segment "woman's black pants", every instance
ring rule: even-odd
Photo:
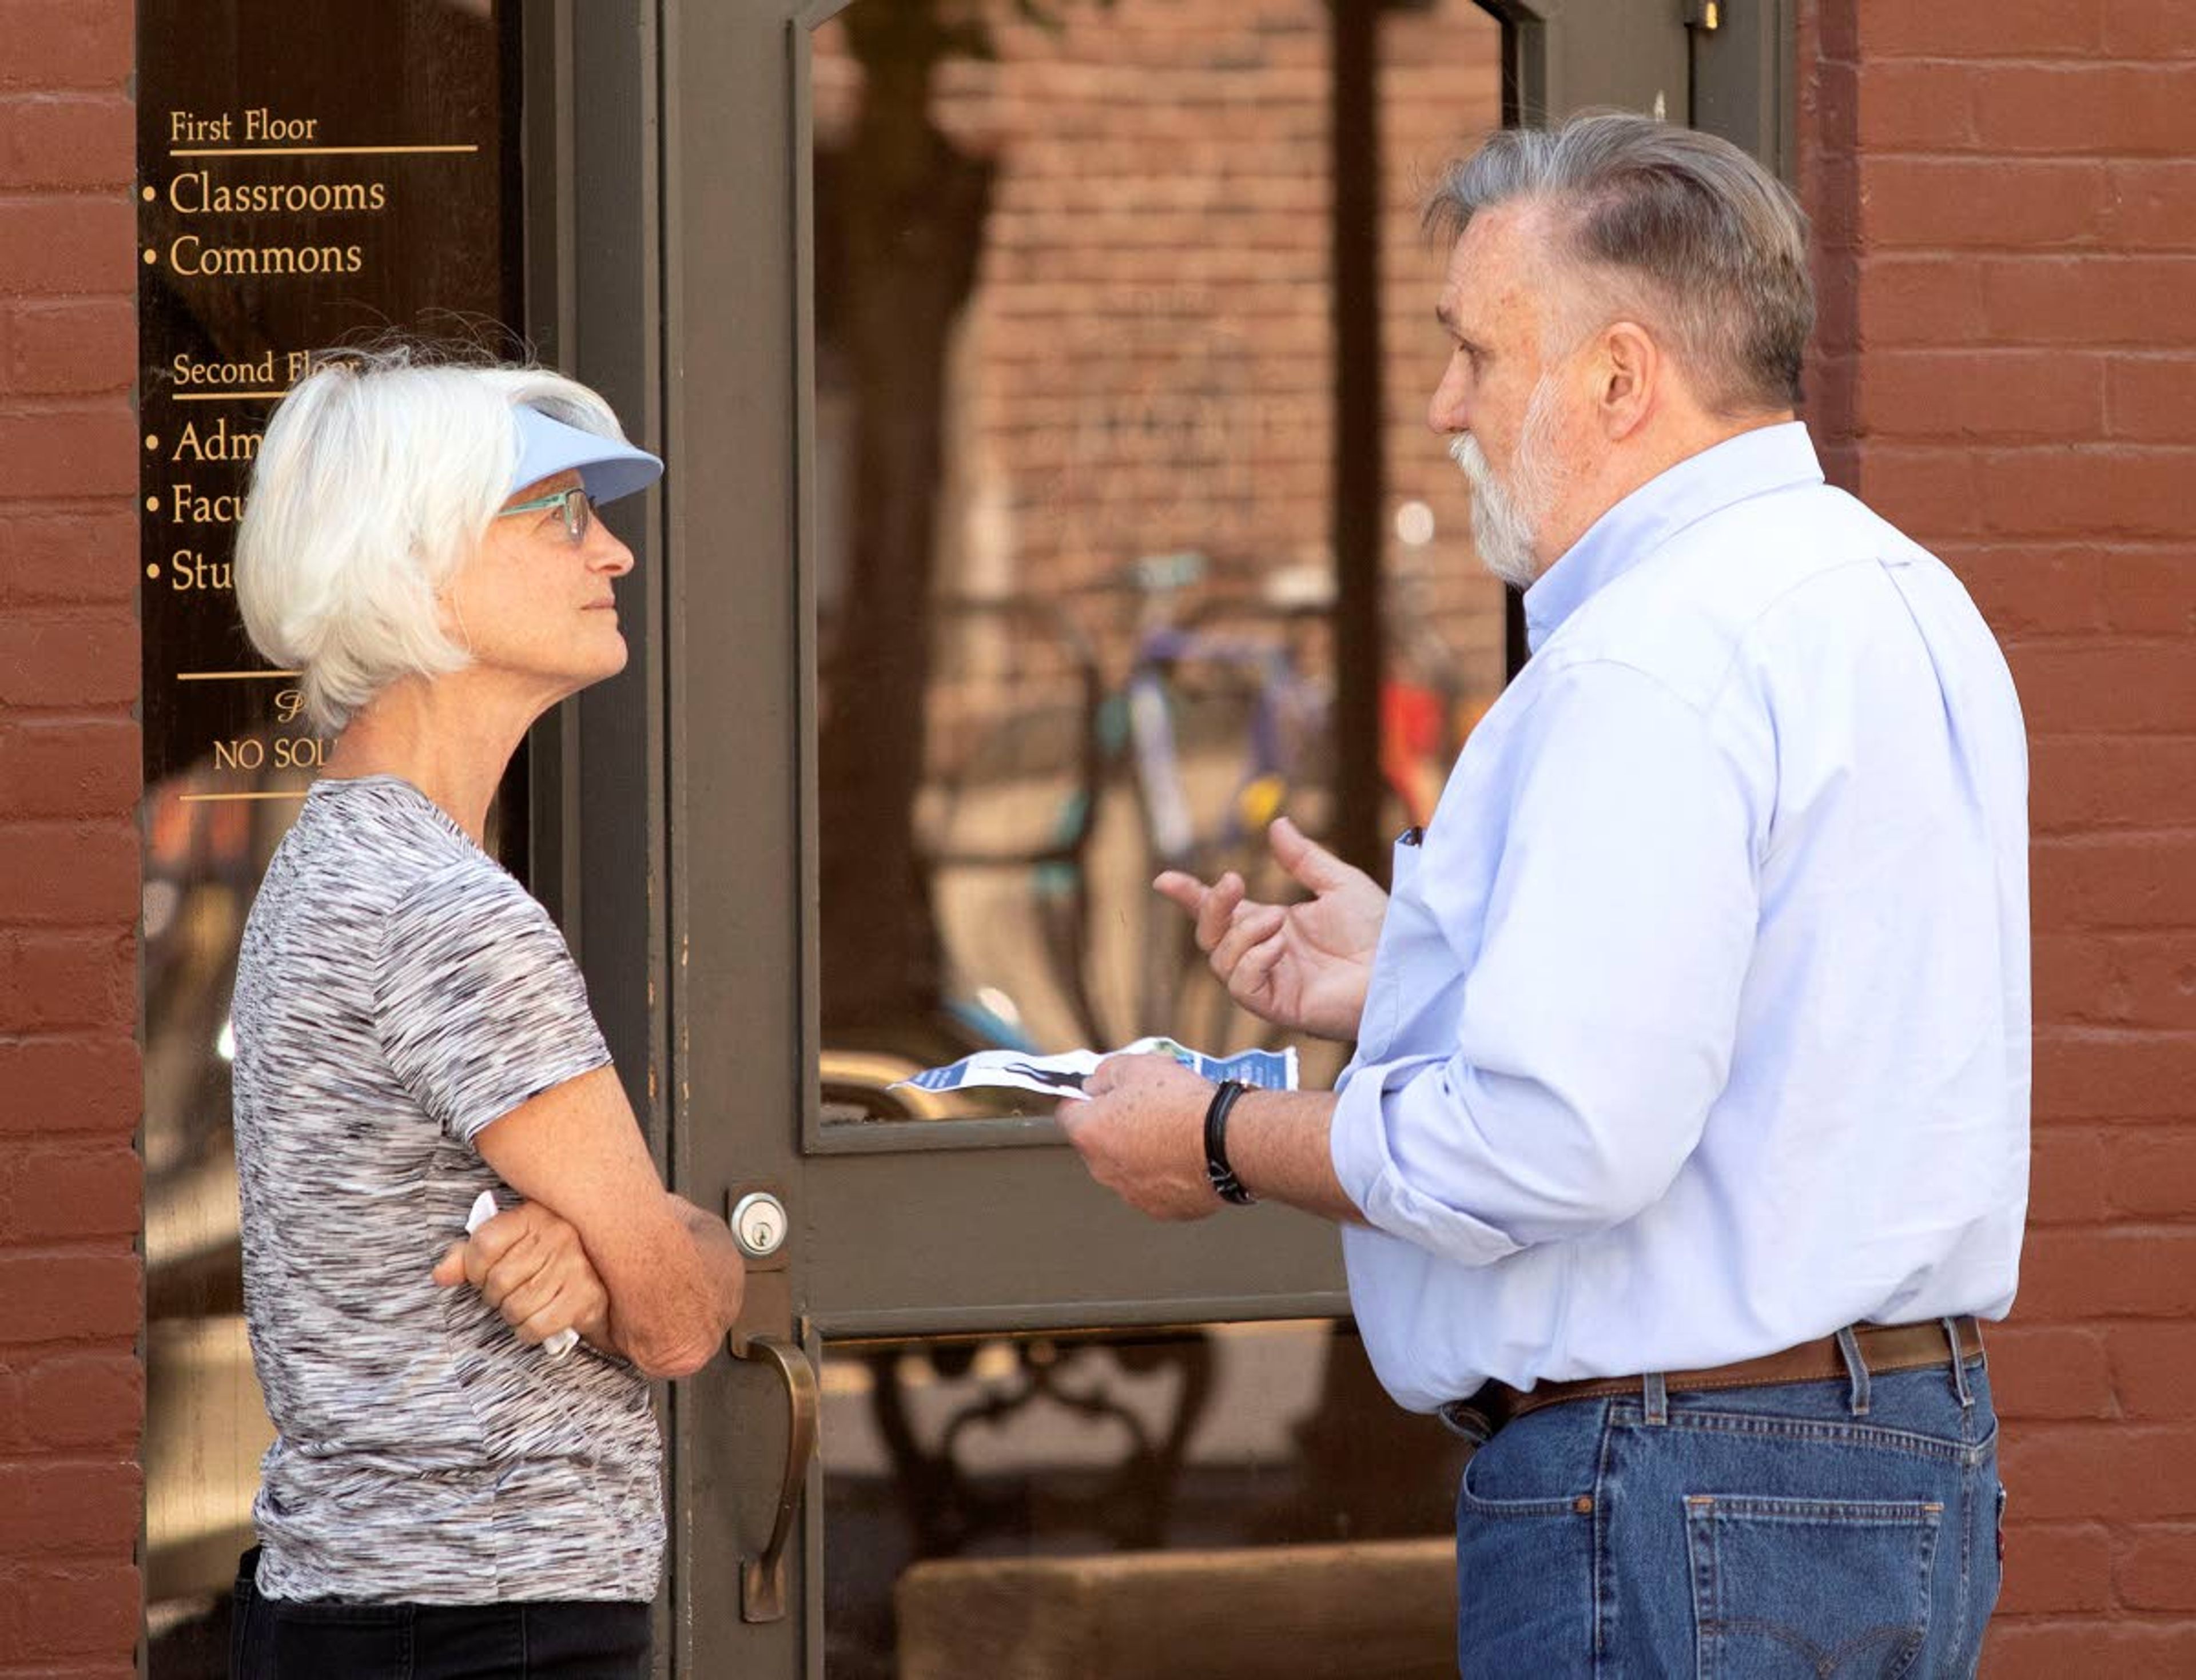
[[[634,1602],[551,1601],[463,1605],[285,1601],[262,1597],[256,1589],[257,1548],[244,1555],[236,1582],[231,1643],[232,1680],[647,1680],[651,1671],[650,1605]]]

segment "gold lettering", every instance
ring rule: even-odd
[[[201,169],[182,172],[169,182],[168,197],[171,206],[182,215],[220,214],[331,214],[379,212],[386,208],[388,197],[385,183],[379,181],[227,184],[214,181],[210,171]]]
[[[202,118],[185,110],[170,113],[169,143],[228,143],[232,138],[231,117],[226,113],[216,118]]]
[[[243,737],[213,743],[216,769],[244,770],[257,770],[263,765],[266,758],[265,743],[251,737]]]
[[[260,432],[231,430],[226,417],[218,417],[209,429],[201,430],[195,421],[186,421],[170,457],[172,461],[199,461],[248,462],[256,459],[263,436]]]
[[[199,361],[183,352],[175,356],[171,363],[171,375],[178,386],[207,385],[225,388],[271,389],[276,380],[274,352],[270,351],[256,361],[246,362],[211,362]]]
[[[232,563],[228,561],[210,562],[196,550],[180,549],[170,556],[170,588],[176,592],[226,591],[233,587]]]
[[[307,768],[320,769],[324,762],[324,744],[317,736],[278,736],[274,742],[274,763],[276,769]]]
[[[210,496],[199,494],[188,482],[170,486],[171,517],[180,522],[206,524],[235,523],[241,517],[243,498],[236,493],[218,494]]]
[[[303,142],[316,138],[318,119],[276,118],[266,107],[254,107],[245,113],[245,136],[247,141]]]
[[[193,234],[178,237],[170,246],[170,264],[176,274],[188,277],[255,276],[274,277],[360,274],[364,268],[361,246],[209,246]]]

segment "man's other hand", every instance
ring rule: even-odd
[[[1284,817],[1272,823],[1268,838],[1274,856],[1292,877],[1315,895],[1308,901],[1284,906],[1248,901],[1244,879],[1231,870],[1210,886],[1183,872],[1168,871],[1156,878],[1153,887],[1194,918],[1196,941],[1234,1002],[1268,1021],[1328,1039],[1348,1040],[1357,1033],[1388,897],[1370,877],[1317,846]]]

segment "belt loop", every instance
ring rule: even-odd
[[[1485,1445],[1491,1438],[1494,1429],[1486,1415],[1467,1399],[1448,1401],[1437,1409],[1436,1416],[1449,1432],[1477,1446]]]
[[[1850,1411],[1854,1417],[1867,1417],[1870,1408],[1870,1376],[1852,1327],[1849,1325],[1836,1331],[1836,1341],[1846,1367],[1850,1385]]]
[[[1650,1372],[1643,1377],[1644,1423],[1652,1426],[1666,1425],[1668,1420],[1667,1387],[1665,1377],[1661,1372]]]
[[[1957,1321],[1950,1316],[1940,1319],[1950,1345],[1953,1389],[1964,1412],[1973,1407],[1974,1397],[1966,1377]]]

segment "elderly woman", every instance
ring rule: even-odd
[[[725,1226],[665,1191],[618,1080],[568,948],[544,909],[481,847],[487,810],[512,752],[537,717],[627,662],[613,585],[634,563],[593,506],[650,485],[662,471],[592,391],[540,368],[429,366],[399,350],[328,365],[292,390],[267,427],[236,551],[237,594],[247,631],[265,657],[298,670],[307,714],[335,743],[269,869],[243,938],[234,998],[234,1110],[250,1345],[277,1433],[253,1513],[260,1544],[239,1573],[232,1663],[241,1676],[645,1676],[664,1534],[660,1448],[647,1379],[691,1374],[711,1357],[740,1307],[743,1270]],[[467,1225],[484,1191],[503,1211]]]

